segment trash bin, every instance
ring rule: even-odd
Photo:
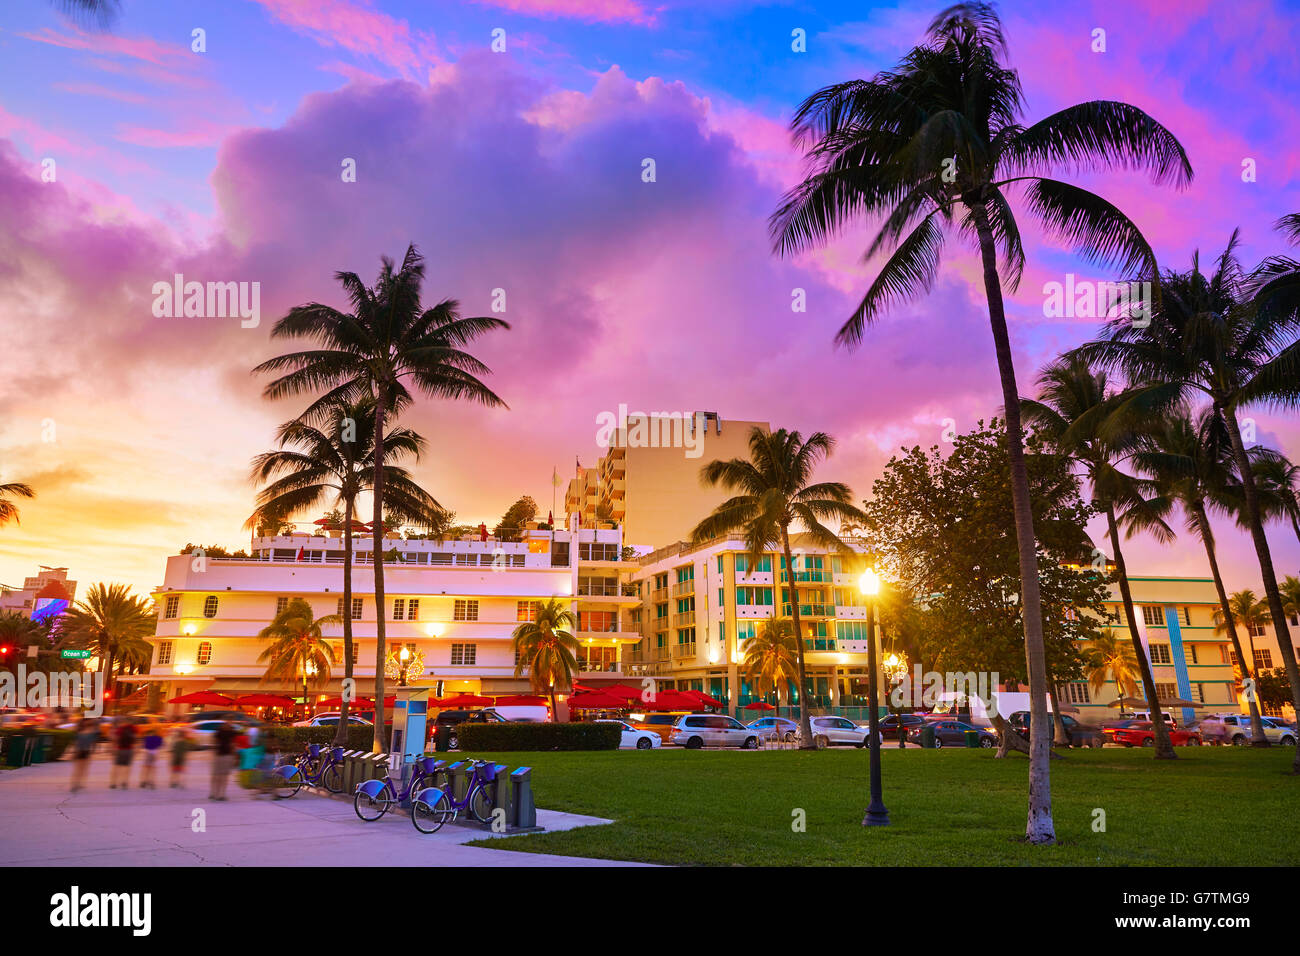
[[[980,745],[979,732],[975,730],[964,730],[965,747],[969,749],[978,749]]]
[[[433,738],[434,746],[434,750],[438,752],[446,752],[450,750],[449,740],[451,727],[447,724],[436,724],[434,730]]]
[[[30,763],[37,764],[46,762],[52,750],[53,736],[49,734],[38,734],[34,739]]]
[[[935,748],[935,729],[931,724],[927,723],[921,727],[920,734],[921,748],[931,749]]]

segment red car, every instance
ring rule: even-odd
[[[1138,746],[1149,747],[1154,746],[1154,727],[1151,721],[1130,721],[1121,726],[1102,728],[1107,740],[1128,747]],[[1201,736],[1194,732],[1177,728],[1170,728],[1169,735],[1173,746],[1199,746],[1203,743]]]

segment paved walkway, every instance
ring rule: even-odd
[[[165,766],[158,767],[159,789],[108,790],[109,756],[101,752],[92,759],[84,790],[69,794],[71,760],[0,772],[0,865],[99,866],[527,866],[619,866],[622,862],[469,847],[462,843],[492,835],[474,828],[448,825],[435,835],[416,832],[407,813],[397,811],[372,824],[357,819],[350,803],[304,791],[289,800],[276,800],[241,789],[232,774],[226,802],[208,801],[209,754],[193,754],[187,769],[187,789],[168,789]],[[538,810],[538,824],[552,831],[611,822],[598,818]],[[138,781],[138,759],[132,775]]]

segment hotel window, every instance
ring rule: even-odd
[[[277,617],[281,613],[288,607],[289,598],[285,596],[281,596],[276,598],[276,606],[275,613]]]
[[[736,623],[737,641],[740,645],[756,635],[756,625],[754,621],[750,620],[741,620]]]
[[[578,631],[613,632],[617,630],[617,611],[583,611],[579,610]]]
[[[1172,699],[1178,696],[1176,685],[1172,683],[1156,683],[1155,687],[1158,700],[1163,700]]]
[[[1190,607],[1184,606],[1183,608],[1182,623],[1186,626],[1191,626]]]
[[[344,658],[344,647],[342,643],[338,643],[333,645],[336,661],[342,662]],[[352,664],[358,664],[360,647],[358,641],[354,640],[352,643]]]
[[[694,565],[686,565],[688,566],[676,569],[676,579],[677,583],[681,583],[694,580]]]
[[[418,620],[419,616],[419,599],[408,599],[407,608],[407,620],[412,621]]]
[[[1171,664],[1170,644],[1161,644],[1153,643],[1149,645],[1151,662],[1155,664]]]
[[[351,617],[354,620],[360,620],[362,616],[363,602],[363,598],[355,598],[352,600]],[[337,601],[336,610],[336,614],[341,617],[344,612],[343,598],[339,597]]]
[[[725,600],[724,589],[720,587],[717,592],[717,596],[718,606],[720,608],[725,606]]]
[[[695,628],[684,628],[676,630],[678,645],[687,644],[693,644],[696,640],[696,632]]]
[[[1194,665],[1199,664],[1197,649],[1195,645],[1188,644],[1184,646],[1185,661],[1189,664]]]
[[[517,615],[516,620],[519,622],[535,622],[537,617],[538,602],[530,601],[517,601]]]
[[[1191,685],[1193,699],[1198,703],[1204,704],[1205,702],[1204,684],[1198,682]]]
[[[1265,627],[1264,623],[1254,622],[1248,625],[1248,631],[1250,636],[1261,637],[1265,635]]]
[[[773,589],[769,587],[737,587],[736,592],[736,604],[741,605],[759,605],[770,606],[773,602]]]
[[[1163,627],[1167,626],[1163,608],[1161,606],[1149,605],[1142,605],[1142,611],[1145,624],[1149,627]]]
[[[668,617],[668,602],[664,602],[655,605],[656,613],[656,618],[662,619]]]
[[[664,589],[668,587],[668,574],[665,572],[655,576],[655,589]]]
[[[719,554],[716,560],[716,568],[718,574],[723,574],[723,556]]]
[[[620,557],[618,545],[610,543],[579,543],[579,561],[618,561]]]
[[[1067,702],[1071,704],[1091,704],[1088,682],[1078,681],[1058,684],[1058,695]]]
[[[399,599],[394,599],[393,610],[393,621],[399,621],[404,620],[405,610],[405,599]]]
[[[216,618],[218,607],[218,597],[214,595],[210,595],[205,598],[203,613],[205,618]]]
[[[452,643],[451,650],[450,664],[453,666],[467,666],[476,664],[476,649],[477,645],[472,643]]]
[[[454,600],[454,607],[453,620],[458,621],[477,621],[479,612],[479,602],[476,600]]]
[[[158,648],[158,658],[157,663],[160,665],[167,665],[172,663],[173,653],[173,642],[169,641],[164,641],[159,643]]]
[[[866,621],[836,621],[836,638],[841,641],[866,641]]]
[[[843,607],[851,607],[862,606],[863,602],[863,598],[859,591],[851,588],[836,588],[834,591],[836,605]]]
[[[199,643],[196,658],[196,663],[200,665],[204,665],[209,664],[212,656],[212,642],[204,641]]]
[[[1271,669],[1273,666],[1270,649],[1264,648],[1254,650],[1254,662],[1255,670],[1266,669]]]
[[[738,554],[736,557],[736,570],[738,574],[759,573],[771,573],[771,557],[766,555],[760,557],[751,570],[750,567],[749,556],[746,554]]]
[[[177,617],[179,610],[180,595],[170,595],[166,598],[164,610],[164,618],[170,619]]]
[[[695,600],[693,596],[691,597],[677,599],[676,604],[676,613],[681,614],[688,613],[695,610]]]

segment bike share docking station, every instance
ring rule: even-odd
[[[431,687],[398,686],[395,697],[389,757],[389,772],[399,792],[403,793],[415,770],[415,762],[424,757],[428,725],[428,705]],[[497,833],[539,832],[545,828],[537,825],[536,809],[531,787],[532,767],[520,767],[508,773],[509,768],[502,764],[492,764],[490,769],[493,806],[504,811],[504,817],[485,828]],[[469,784],[470,768],[468,761],[457,761],[446,768],[453,794],[462,799]],[[401,803],[402,809],[410,809],[410,798]]]

